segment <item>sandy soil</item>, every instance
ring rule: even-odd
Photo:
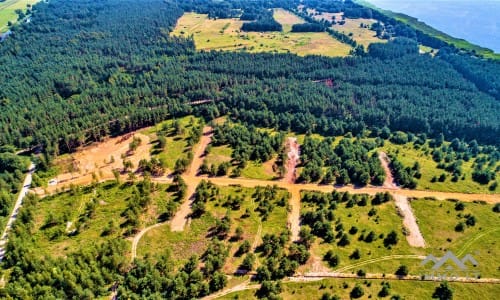
[[[293,138],[289,137],[286,142],[286,146],[288,150],[288,158],[286,162],[286,173],[283,180],[284,182],[292,184],[295,182],[296,178],[296,167],[298,163],[299,157],[299,146],[296,138]]]
[[[286,162],[286,173],[283,179],[283,183],[292,185],[295,183],[296,177],[296,167],[298,163],[299,159],[299,145],[296,138],[289,137],[286,142],[286,147],[288,150],[288,158]],[[288,216],[288,226],[291,231],[292,237],[291,235],[292,241],[299,241],[300,223],[300,191],[291,191],[291,195],[290,204],[291,210]]]
[[[46,190],[49,194],[57,189],[63,190],[72,184],[79,185],[86,185],[91,183],[93,179],[92,176],[93,173],[98,176],[99,181],[112,179],[114,178],[113,171],[116,169],[121,171],[123,168],[123,163],[121,156],[129,151],[129,145],[134,136],[141,139],[141,144],[134,152],[125,159],[132,161],[135,169],[141,159],[150,159],[150,154],[151,146],[149,137],[141,133],[136,132],[128,135],[128,139],[123,139],[123,136],[110,138],[101,143],[96,143],[83,148],[72,155],[73,167],[75,171],[59,174],[56,178],[57,184],[48,186]],[[36,188],[35,191],[38,194],[44,194],[44,188]],[[111,162],[111,157],[114,157],[114,162]]]
[[[425,247],[425,241],[421,233],[419,228],[407,197],[400,195],[393,195],[394,197],[396,206],[399,208],[400,212],[403,216],[403,226],[410,232],[405,236],[410,246],[415,247]]]
[[[397,184],[395,182],[391,171],[389,167],[389,163],[390,161],[385,152],[380,152],[378,157],[385,172],[386,177],[384,182],[383,187],[388,188],[396,189],[399,188]]]
[[[213,134],[213,129],[209,126],[203,127],[203,134],[201,138],[200,142],[196,147],[192,162],[189,168],[183,177],[186,182],[187,186],[187,198],[181,205],[179,209],[174,216],[171,221],[171,231],[183,231],[188,219],[191,212],[191,206],[194,194],[199,181],[193,179],[197,174],[200,167],[205,157],[205,150],[208,145],[211,141]]]

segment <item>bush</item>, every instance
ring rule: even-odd
[[[407,276],[409,273],[408,267],[405,265],[400,265],[396,271],[395,274],[399,276]]]
[[[356,284],[356,286],[351,290],[350,294],[351,298],[357,299],[358,298],[362,297],[364,295],[364,291],[362,287],[358,284]]]
[[[458,232],[463,232],[465,230],[465,226],[463,222],[459,222],[455,227],[455,231]]]
[[[433,299],[446,300],[451,300],[453,297],[453,292],[449,287],[447,282],[443,282],[445,283],[441,283],[435,290],[432,296]]]
[[[339,256],[335,254],[334,254],[333,250],[329,250],[324,256],[323,258],[331,267],[335,267],[339,264],[340,260]]]
[[[361,255],[360,251],[359,249],[355,249],[351,254],[349,257],[351,259],[360,259]]]
[[[398,243],[398,237],[396,232],[395,231],[391,231],[384,240],[384,245],[385,247],[389,247]]]

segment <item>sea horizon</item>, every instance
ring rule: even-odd
[[[414,17],[432,27],[447,34],[456,38],[464,39],[472,43],[492,50],[496,53],[500,53],[500,0],[416,0],[412,1],[390,0],[365,0],[368,2],[382,9],[405,14]]]

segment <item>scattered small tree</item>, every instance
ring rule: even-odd
[[[405,265],[400,265],[396,271],[395,274],[399,276],[407,276],[409,273],[408,267]]]
[[[453,297],[453,292],[449,287],[447,282],[443,282],[445,283],[441,283],[438,287],[437,286],[432,296],[433,299],[446,300],[451,300]]]

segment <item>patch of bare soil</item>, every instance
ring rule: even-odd
[[[286,142],[286,146],[288,150],[288,158],[286,162],[286,173],[284,177],[284,181],[288,183],[294,183],[296,179],[296,167],[298,163],[299,159],[299,145],[296,138],[289,137]]]
[[[393,195],[395,202],[400,214],[402,215],[404,228],[407,230],[406,238],[410,246],[415,247],[425,247],[425,241],[421,233],[419,228],[407,197],[400,195]]]
[[[385,152],[379,152],[379,156],[378,157],[385,172],[385,180],[383,186],[384,187],[386,188],[397,189],[399,188],[397,184],[395,182],[391,171],[389,167],[389,165],[390,161]]]
[[[77,185],[85,185],[89,184],[94,180],[93,176],[100,181],[114,179],[113,170],[117,170],[121,171],[123,168],[123,163],[122,156],[126,156],[126,160],[131,161],[135,169],[138,165],[140,160],[145,159],[150,159],[150,152],[151,146],[149,136],[136,132],[121,136],[107,139],[103,142],[90,145],[79,150],[75,153],[71,155],[71,172],[62,173],[57,176],[54,184],[49,185],[46,190],[49,194],[57,189],[61,190],[68,187],[72,184]],[[129,145],[132,141],[133,137],[140,138],[141,142],[135,151],[129,153]],[[35,191],[40,194],[43,194],[43,189],[39,188]]]

